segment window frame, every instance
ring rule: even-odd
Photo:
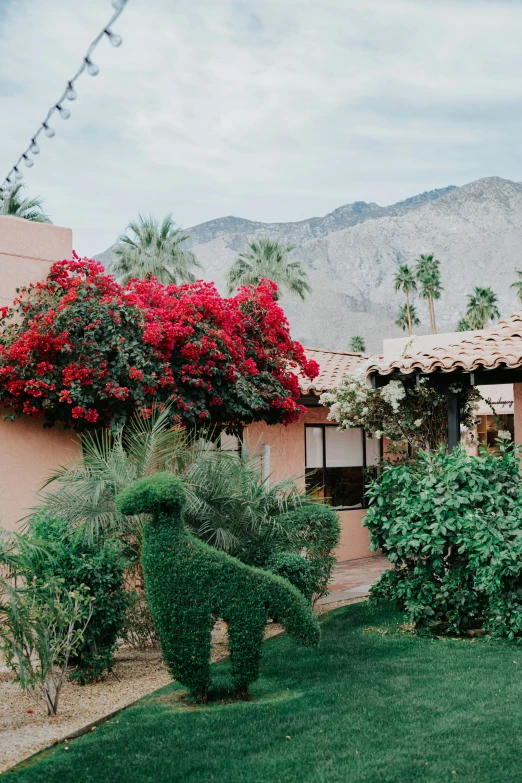
[[[324,490],[326,483],[326,428],[333,427],[338,429],[338,425],[334,423],[324,423],[305,423],[304,430],[305,474],[307,469],[307,428],[321,428],[322,432],[322,468],[314,468],[314,470],[321,470],[322,474],[322,480],[323,500],[326,500],[324,496]],[[362,466],[363,474],[363,492],[362,503],[360,508],[367,509],[365,473],[367,469],[366,433],[363,427],[352,427],[351,430],[360,430],[362,441],[362,454],[363,462]],[[331,506],[339,511],[346,510],[359,510],[351,506]],[[381,437],[379,448],[379,459],[383,460],[383,440]]]

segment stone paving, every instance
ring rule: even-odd
[[[338,563],[334,570],[329,595],[319,600],[318,604],[328,604],[355,598],[366,597],[372,584],[377,580],[381,573],[392,566],[384,556],[377,556]]]

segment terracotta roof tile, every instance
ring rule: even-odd
[[[306,357],[310,360],[315,360],[320,365],[320,374],[312,381],[299,375],[300,390],[302,394],[319,394],[337,387],[345,373],[353,371],[358,365],[367,360],[367,356],[358,353],[348,352],[343,352],[310,348],[305,348]]]
[[[479,368],[492,369],[503,366],[513,369],[522,367],[522,310],[486,330],[462,333],[462,338],[449,345],[415,350],[415,343],[400,357],[391,361],[385,361],[377,357],[370,357],[367,373],[385,375],[397,370],[406,375],[417,371],[428,373],[436,371],[449,372],[460,368],[465,371],[472,371]]]

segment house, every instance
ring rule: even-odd
[[[490,398],[496,414],[501,418],[504,428],[510,430],[517,444],[522,444],[522,310],[488,329],[469,332],[444,334],[384,341],[383,357],[372,357],[368,364],[367,370],[369,381],[376,387],[381,387],[398,375],[415,375],[420,378],[426,377],[442,388],[450,389],[452,384],[478,386],[483,398]],[[461,435],[458,405],[458,397],[454,395],[448,407],[448,441],[450,449],[459,442]],[[489,405],[482,405],[478,413],[480,418],[478,429],[479,438],[486,442],[494,440],[494,429],[496,421]]]
[[[318,362],[321,372],[314,381],[300,377],[301,402],[306,408],[306,412],[297,423],[289,425],[270,425],[260,422],[249,425],[244,430],[244,440],[250,451],[261,451],[265,476],[278,480],[296,476],[313,493],[338,509],[342,528],[341,541],[336,553],[337,559],[343,561],[371,556],[368,532],[362,525],[365,505],[365,468],[377,464],[381,457],[382,441],[368,438],[360,427],[339,432],[336,424],[327,420],[329,409],[319,404],[320,395],[337,387],[345,373],[351,372],[366,359],[362,354],[306,348],[307,357]]]

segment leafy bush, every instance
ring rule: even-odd
[[[290,544],[281,547],[304,555],[310,565],[310,575],[313,582],[312,592],[315,600],[328,593],[328,586],[336,560],[333,552],[339,543],[341,531],[338,514],[332,507],[318,503],[303,502],[292,510],[277,517],[277,521],[287,533]]]
[[[135,649],[157,648],[159,642],[145,594],[140,590],[133,590],[128,593],[128,597],[129,601],[121,633],[122,637]]]
[[[257,287],[241,288],[234,297],[222,298],[213,284],[201,281],[181,286],[161,284],[157,279],[133,280],[123,287],[97,262],[76,257],[53,264],[46,281],[22,289],[12,308],[0,307],[0,403],[16,413],[42,418],[48,427],[61,420],[78,430],[123,426],[135,409],[148,417],[155,404],[171,400],[179,423],[193,427],[225,422],[234,426],[265,419],[268,423],[291,422],[300,417],[298,371],[313,379],[318,372],[317,362],[308,361],[300,344],[291,340],[288,322],[275,299],[278,287],[266,279]]]
[[[58,710],[60,693],[67,675],[70,658],[81,646],[92,615],[94,601],[87,587],[83,584],[72,591],[63,578],[45,576],[45,580],[35,578],[24,584],[11,587],[6,590],[6,599],[0,608],[0,638],[8,667],[15,672],[16,679],[20,684],[49,715],[55,715]]]
[[[489,454],[484,450],[479,457],[467,455],[462,445],[447,455],[442,448],[436,453],[422,453],[411,464],[384,465],[381,476],[372,483],[368,490],[370,505],[365,521],[371,535],[373,549],[381,549],[395,567],[384,574],[372,589],[373,598],[391,598],[398,602],[419,629],[438,628],[457,635],[470,628],[482,628],[491,634],[512,639],[522,632],[522,499],[519,454],[515,447],[500,439],[497,453]]]
[[[304,595],[309,600],[311,600],[316,584],[310,562],[300,555],[288,552],[274,552],[268,559],[264,567],[268,571],[286,579]]]
[[[114,649],[123,624],[128,599],[124,589],[124,574],[127,563],[121,544],[114,539],[108,539],[94,543],[89,541],[81,529],[71,532],[65,520],[54,516],[48,512],[42,511],[30,520],[30,532],[37,538],[52,545],[52,558],[34,560],[31,570],[26,576],[29,583],[34,576],[42,582],[49,578],[61,579],[68,590],[76,590],[82,585],[86,587],[93,599],[92,616],[83,636],[81,644],[77,645],[69,663],[76,668],[70,675],[81,683],[100,676],[107,668],[110,672]]]
[[[127,514],[151,514],[150,521],[145,522],[142,552],[142,563],[148,601],[161,644],[164,658],[171,673],[201,701],[206,701],[210,682],[210,663],[211,635],[215,615],[228,622],[232,673],[238,697],[246,698],[249,684],[258,677],[265,624],[268,616],[281,622],[300,644],[317,645],[320,635],[318,622],[304,596],[284,579],[247,565],[211,547],[188,533],[182,521],[182,506],[185,494],[181,481],[170,473],[162,472],[138,480],[116,499],[121,512]]]

